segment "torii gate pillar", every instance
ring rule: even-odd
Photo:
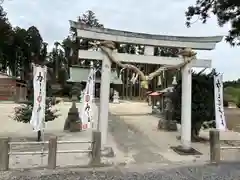
[[[186,64],[182,69],[182,96],[181,103],[182,101],[181,110],[181,142],[182,148],[187,150],[190,149],[191,149],[191,120],[192,102],[192,79],[191,64]]]
[[[98,125],[98,130],[102,131],[101,132],[101,148],[102,148],[106,147],[107,143],[108,126],[108,122],[109,104],[110,84],[111,72],[111,62],[107,56],[105,54],[102,63],[101,83],[100,92],[100,108],[99,115],[98,120],[99,118]]]

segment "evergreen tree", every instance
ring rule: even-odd
[[[186,14],[186,20],[187,18],[186,24],[188,27],[191,25],[191,21],[192,17],[197,16],[199,20],[200,20],[204,23],[206,23],[208,18],[214,15],[217,17],[218,22],[219,26],[222,26],[228,23],[231,25],[228,36],[226,37],[226,41],[230,43],[232,45],[240,45],[240,38],[239,40],[240,34],[240,17],[239,19],[240,11],[240,1],[238,0],[195,0],[196,4],[192,6],[189,6],[187,11]]]

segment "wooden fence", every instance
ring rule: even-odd
[[[30,155],[37,154],[41,155],[48,154],[48,161],[47,168],[50,169],[55,169],[56,167],[57,158],[57,154],[62,153],[89,153],[90,155],[90,164],[88,165],[95,166],[100,165],[101,161],[101,132],[97,131],[93,131],[92,137],[92,141],[58,141],[56,136],[54,136],[50,137],[49,141],[43,142],[10,142],[8,137],[6,138],[0,138],[0,169],[1,171],[5,171],[9,170],[9,156],[12,155]],[[48,144],[48,151],[30,152],[11,152],[10,147],[10,145],[25,145],[38,144]],[[57,147],[58,144],[73,144],[76,143],[87,143],[91,144],[91,149],[85,150],[58,150]]]

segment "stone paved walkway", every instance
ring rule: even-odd
[[[154,163],[152,162],[159,163],[163,163],[168,161],[162,157],[158,152],[158,147],[149,140],[149,138],[132,126],[129,125],[123,121],[120,117],[110,114],[109,117],[109,131],[112,135],[117,144],[118,148],[129,155],[133,157],[135,163]]]

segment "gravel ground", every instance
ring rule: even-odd
[[[136,167],[132,168],[130,167],[126,168],[122,168],[98,169],[93,170],[85,169],[77,170],[79,169],[73,169],[53,171],[34,171],[14,172],[2,174],[0,177],[1,180],[114,180],[159,180],[157,179],[166,180],[240,180],[240,163],[226,163],[217,166],[213,165],[202,165],[182,166],[176,165],[160,166],[160,165],[150,169],[149,167]]]

